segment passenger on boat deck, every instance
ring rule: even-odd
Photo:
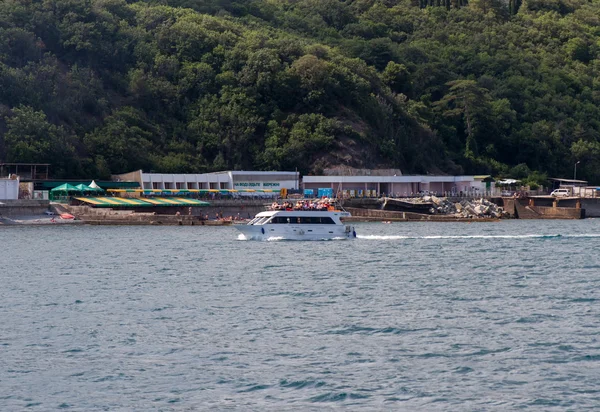
[[[318,211],[327,210],[334,204],[334,199],[323,198],[318,200],[312,201],[308,200],[302,201],[297,201],[294,205],[292,202],[286,201],[284,203],[280,204],[276,202],[273,202],[270,207],[271,210],[316,210]]]

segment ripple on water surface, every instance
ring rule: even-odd
[[[340,242],[240,242],[234,227],[2,227],[0,262],[0,347],[2,351],[0,386],[0,410],[321,410],[338,407],[350,410],[586,410],[600,405],[597,383],[600,376],[599,312],[600,221],[509,221],[489,224],[445,223],[356,224],[358,239]]]

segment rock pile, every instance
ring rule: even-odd
[[[430,202],[434,205],[430,211],[433,214],[453,215],[459,217],[471,218],[484,217],[490,217],[497,218],[508,217],[508,215],[502,208],[491,202],[482,198],[471,201],[465,200],[455,203],[452,202],[445,198],[441,198],[434,196],[424,196],[421,202]]]

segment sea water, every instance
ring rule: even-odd
[[[240,241],[234,227],[161,227],[43,226],[0,227],[0,411],[68,409],[77,411],[116,410],[241,410],[245,411],[400,410],[588,410],[600,408],[600,220],[574,221],[504,221],[496,223],[356,223],[357,239],[319,242],[269,241]]]

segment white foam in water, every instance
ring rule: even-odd
[[[239,234],[237,238],[237,240],[242,241],[248,240],[247,239],[244,234]]]
[[[600,237],[600,234],[570,234],[566,235],[554,234],[528,234],[524,235],[450,235],[428,236],[420,236],[414,237],[410,236],[390,235],[358,235],[356,238],[368,240],[390,240],[413,239],[514,239],[537,238],[569,237],[585,238],[588,237]]]
[[[374,240],[393,240],[406,239],[410,239],[411,237],[406,236],[390,235],[386,236],[378,235],[357,235],[358,240],[359,239]]]

